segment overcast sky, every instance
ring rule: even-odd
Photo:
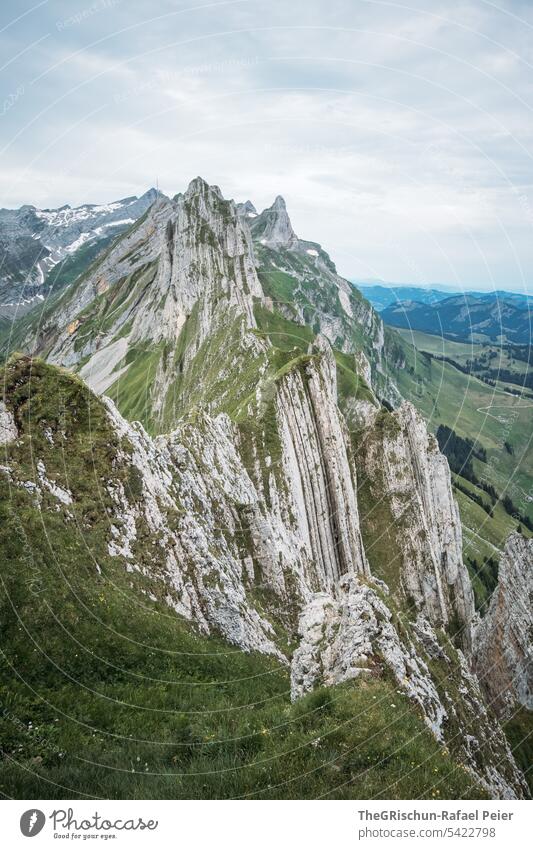
[[[427,284],[449,283],[458,287],[533,289],[533,3],[437,0],[234,0],[204,3],[197,0],[47,0],[35,2],[3,0],[0,13],[0,150],[1,206],[37,205],[42,207],[105,201],[142,192],[156,183],[169,195],[181,191],[196,174],[221,187],[224,196],[252,200],[259,209],[271,204],[276,194],[284,195],[297,234],[323,244],[345,276]]]

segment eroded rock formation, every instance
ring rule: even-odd
[[[510,714],[517,705],[533,710],[533,542],[516,533],[509,537],[499,565],[498,584],[491,599],[490,605],[475,634],[475,666],[490,704],[499,714]]]

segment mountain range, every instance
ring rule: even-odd
[[[0,254],[2,258],[0,269],[0,318],[13,318],[26,312],[36,301],[44,299],[52,287],[58,288],[73,280],[104,246],[130,226],[144,213],[157,197],[157,190],[151,189],[139,198],[130,197],[106,204],[87,204],[73,208],[67,205],[54,209],[39,209],[30,205],[25,205],[16,210],[0,209]]]
[[[434,288],[428,288],[417,286],[363,282],[353,280],[354,284],[370,302],[377,311],[381,312],[386,308],[404,301],[413,301],[430,304],[438,302],[450,296],[451,292]]]
[[[483,292],[466,289],[460,293],[447,285],[440,288],[433,288],[413,285],[352,280],[357,289],[366,297],[377,311],[381,312],[388,307],[411,301],[421,304],[434,304],[452,297],[476,297],[481,299],[507,301],[517,306],[527,307],[533,300],[533,296],[523,293],[518,293],[505,290],[495,290],[488,292]]]
[[[22,763],[41,757],[34,777],[21,779],[12,763],[5,764],[3,783],[42,798],[44,781],[82,793],[141,795],[149,787],[136,773],[111,790],[104,764],[149,763],[129,739],[104,755],[106,735],[161,738],[163,725],[140,728],[130,702],[177,715],[178,751],[167,759],[149,740],[157,768],[178,781],[169,792],[178,796],[264,794],[275,797],[362,794],[366,775],[376,794],[523,799],[529,792],[523,773],[525,731],[533,705],[530,646],[533,545],[527,532],[510,534],[503,547],[500,580],[481,619],[463,549],[463,529],[447,460],[406,391],[419,375],[412,347],[386,326],[368,301],[344,278],[320,244],[297,237],[281,195],[265,210],[224,198],[219,188],[197,178],[172,199],[158,194],[134,222],[101,249],[76,278],[55,289],[14,323],[5,339],[4,397],[0,409],[3,598],[5,668],[1,679],[14,711],[29,712],[32,692],[47,692],[54,707],[43,710],[40,733],[57,748],[43,758],[24,742]],[[75,724],[80,697],[95,733],[90,740]],[[91,765],[83,773],[62,762],[57,750],[77,759],[80,749]],[[196,778],[241,770],[235,786]],[[352,740],[350,727],[373,717],[363,739]],[[257,720],[269,698],[281,706],[277,714]],[[7,716],[14,761],[21,742]],[[319,769],[325,785],[312,784],[308,776]],[[364,748],[378,734],[379,753]],[[158,659],[175,648],[179,661]],[[69,718],[53,725],[68,704]],[[81,681],[94,695],[79,696]]]
[[[452,340],[466,342],[477,342],[482,341],[523,345],[531,344],[532,331],[531,322],[531,300],[528,296],[504,292],[492,293],[465,293],[444,297],[434,301],[400,300],[385,306],[381,311],[382,318],[389,325],[440,335]]]

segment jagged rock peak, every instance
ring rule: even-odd
[[[165,197],[164,193],[154,187],[150,187],[146,192],[141,195],[141,199],[145,199],[152,202],[159,197]],[[126,203],[135,201],[137,198],[136,196],[132,196],[118,201],[118,203]]]
[[[237,209],[240,215],[247,217],[253,218],[257,217],[257,211],[251,200],[247,200],[243,203],[237,203]]]
[[[488,612],[481,622],[475,634],[474,647],[474,659],[477,672],[489,701],[497,712],[504,715],[512,711],[518,704],[529,710],[533,710],[533,610],[531,604],[533,593],[533,539],[526,539],[518,533],[512,533],[509,537],[500,562],[498,584],[492,596]]]
[[[248,326],[254,326],[252,297],[262,297],[262,291],[256,274],[249,230],[242,223],[233,200],[225,200],[218,186],[210,185],[199,176],[190,182],[185,193],[177,198],[164,229],[160,231],[158,269],[152,286],[153,296],[149,309],[145,298],[143,314],[137,314],[132,331],[133,338],[145,338],[147,328],[152,327],[150,338],[156,341],[160,338],[175,339],[197,302],[199,311],[199,331],[195,338],[198,346],[208,333],[214,330],[216,313],[220,316],[230,305],[240,313],[246,315]],[[148,321],[149,310],[152,318]]]
[[[254,237],[259,239],[261,243],[269,247],[275,248],[284,247],[292,247],[299,241],[293,229],[289,216],[287,212],[285,200],[278,194],[272,206],[266,209],[251,222],[251,227]]]
[[[211,194],[216,195],[217,198],[222,199],[223,197],[220,188],[217,186],[208,184],[202,177],[198,176],[189,182],[189,185],[184,196],[188,199],[196,195],[201,195],[208,196]]]

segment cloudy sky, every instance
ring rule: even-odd
[[[533,289],[533,4],[528,0],[442,0],[226,0],[41,0],[2,0],[0,15],[0,157],[1,206],[29,203],[42,207],[105,201],[142,192],[156,183],[170,195],[182,190],[197,173],[220,186],[225,196],[251,200],[261,209],[279,193],[284,196],[297,234],[322,243],[345,276],[427,284],[447,283],[457,287]]]

